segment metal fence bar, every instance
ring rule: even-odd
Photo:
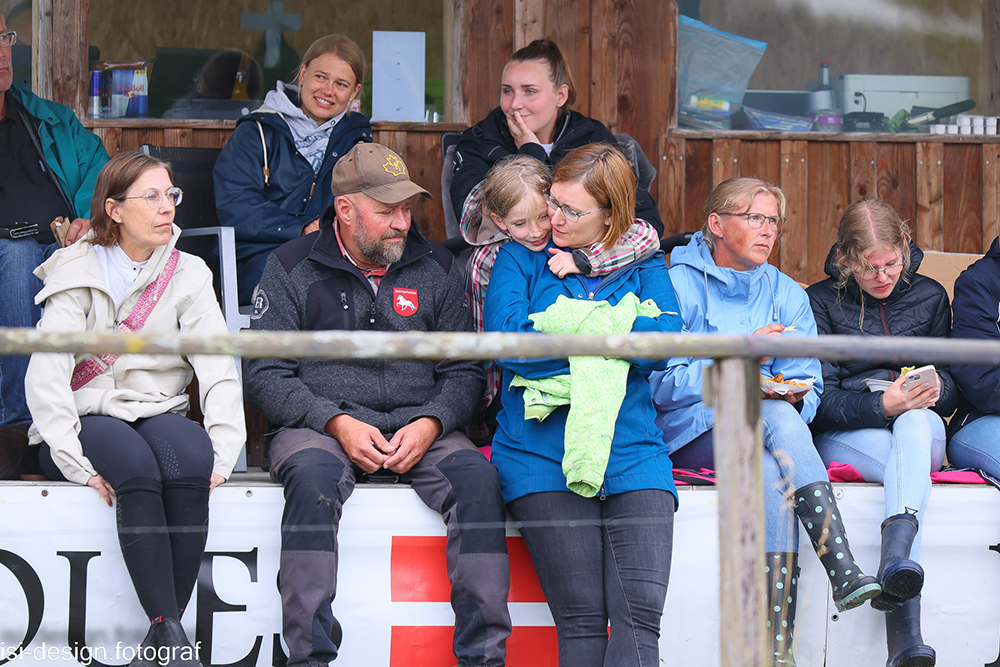
[[[565,336],[501,333],[445,333],[352,331],[294,332],[244,332],[205,337],[190,335],[151,335],[108,333],[46,333],[31,329],[0,328],[0,354],[29,354],[33,352],[100,352],[156,354],[220,354],[250,357],[311,358],[474,359],[597,356],[632,358],[705,357],[711,358],[814,357],[833,360],[866,359],[885,362],[958,363],[1000,366],[1000,342],[931,338],[835,336],[812,337],[738,336],[715,334],[633,334],[622,336]]]

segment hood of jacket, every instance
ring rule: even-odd
[[[480,184],[469,194],[472,199],[465,211],[460,222],[460,232],[465,241],[472,246],[483,246],[498,242],[504,242],[511,238],[508,233],[500,228],[489,214],[483,204],[482,189]]]
[[[294,103],[298,96],[298,88],[279,81],[275,90],[268,92],[262,105],[253,112],[238,121],[237,125],[249,121],[256,121],[280,131],[293,142],[300,137],[320,131],[327,131],[332,120],[319,126]],[[364,114],[347,111],[333,126],[343,125],[343,130],[359,129],[367,132],[365,140],[371,141],[370,120]]]
[[[768,275],[769,269],[776,271],[771,265],[766,263],[748,271],[740,271],[725,267],[719,267],[715,262],[708,244],[700,230],[693,235],[688,244],[675,248],[671,253],[671,266],[687,266],[704,274],[706,289],[711,285],[721,296],[733,296],[747,292],[763,280],[767,282],[772,298],[776,297]]]

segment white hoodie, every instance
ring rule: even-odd
[[[27,403],[34,422],[28,433],[31,444],[47,443],[57,466],[67,479],[84,485],[97,471],[84,455],[78,436],[80,429],[79,415],[107,415],[129,422],[169,412],[186,414],[190,403],[186,390],[194,373],[198,377],[200,402],[214,451],[214,472],[228,479],[246,438],[242,392],[234,359],[230,356],[122,354],[109,369],[74,392],[69,384],[74,367],[89,355],[82,353],[36,353],[31,356],[25,382]],[[56,253],[33,272],[45,283],[34,301],[46,304],[38,328],[41,332],[117,332],[116,321],[124,320],[135,306],[146,287],[159,276],[181,231],[175,224],[169,244],[157,248],[117,308],[105,287],[97,254],[86,238]],[[210,270],[200,258],[181,252],[173,277],[142,328],[142,334],[220,334],[229,332],[215,297]]]

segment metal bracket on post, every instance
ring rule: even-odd
[[[759,365],[755,360],[740,358],[716,359],[711,375],[715,396],[713,438],[719,502],[721,625],[721,667],[763,667],[767,664],[766,597],[764,574],[764,523],[762,463],[763,441],[760,412]]]

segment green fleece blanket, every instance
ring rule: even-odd
[[[569,359],[570,373],[538,380],[529,380],[516,375],[510,385],[524,387],[525,419],[543,420],[557,408],[568,404],[570,408],[566,422],[563,462],[562,467],[569,489],[584,497],[594,497],[602,486],[608,462],[618,414],[625,395],[629,361],[599,357],[573,357]],[[630,333],[636,316],[656,317],[662,313],[652,299],[642,303],[630,292],[614,306],[605,301],[576,300],[561,296],[543,312],[529,315],[537,331],[553,334],[580,335],[609,335]]]

